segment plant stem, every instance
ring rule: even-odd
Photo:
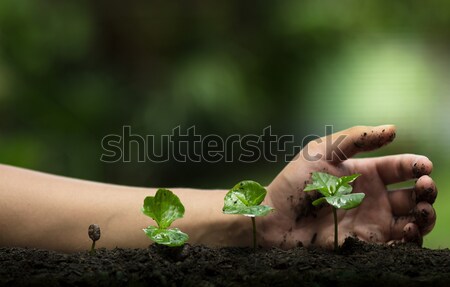
[[[253,216],[251,217],[253,229],[253,248],[256,249],[257,242],[256,241],[256,228],[255,217]]]
[[[93,240],[92,242],[91,249],[89,253],[90,253],[90,255],[94,254],[95,250],[95,241]]]
[[[335,227],[334,240],[334,250],[337,251],[338,249],[338,229],[337,216],[337,212],[335,207],[333,205],[332,210],[333,208],[334,223]]]

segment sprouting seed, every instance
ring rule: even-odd
[[[91,224],[88,229],[88,234],[92,242],[90,253],[91,254],[93,254],[95,251],[95,245],[96,241],[100,239],[101,234],[99,225],[97,224]]]

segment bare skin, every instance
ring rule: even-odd
[[[437,190],[431,178],[427,176],[431,171],[433,165],[426,157],[406,154],[378,158],[356,159],[346,159],[361,151],[372,150],[392,141],[395,131],[394,126],[356,127],[331,136],[336,139],[345,134],[345,139],[338,145],[326,145],[326,138],[311,143],[269,184],[266,202],[277,210],[266,217],[257,219],[258,241],[263,247],[276,246],[288,248],[301,244],[331,247],[334,233],[331,209],[326,207],[317,209],[310,207],[311,198],[302,191],[312,171],[325,171],[338,176],[359,172],[363,175],[353,184],[355,192],[366,192],[366,198],[359,208],[345,212],[339,211],[339,237],[341,241],[349,235],[356,236],[363,240],[381,243],[401,241],[421,242],[423,236],[433,228],[436,216],[432,204],[436,198]],[[156,189],[111,185],[61,177],[4,165],[0,165],[0,246],[35,247],[70,252],[89,249],[91,243],[87,234],[88,226],[95,223],[100,225],[102,236],[95,246],[111,248],[117,247],[128,248],[146,247],[151,243],[141,228],[156,224],[140,212],[144,197],[155,194]],[[186,188],[173,188],[174,192],[178,195],[185,206],[186,212],[184,217],[173,224],[190,235],[190,244],[204,244],[212,246],[248,246],[252,245],[251,222],[247,217],[222,214],[223,200],[227,190],[202,190]],[[418,178],[415,188],[386,192],[386,185],[412,178]],[[327,155],[329,160],[334,151],[336,155],[331,162],[324,157],[319,160],[310,160],[313,155]]]
[[[436,199],[437,189],[432,179],[428,176],[432,170],[432,164],[427,157],[411,154],[405,154],[374,158],[350,159],[356,153],[376,149],[392,141],[395,136],[395,126],[381,126],[377,127],[355,127],[332,135],[333,141],[340,142],[337,146],[323,138],[310,143],[274,180],[270,185],[266,203],[274,207],[278,210],[265,219],[262,230],[265,246],[277,245],[283,248],[288,248],[301,244],[305,246],[313,245],[331,248],[334,241],[334,224],[331,206],[312,207],[311,202],[318,197],[318,193],[306,193],[302,190],[310,180],[312,171],[321,171],[340,176],[358,173],[362,174],[354,183],[354,192],[364,192],[366,196],[362,204],[356,209],[338,211],[339,233],[340,244],[349,236],[355,236],[362,240],[379,243],[412,242],[422,243],[422,237],[431,231],[435,223],[436,215],[432,205]],[[418,178],[414,188],[392,191],[388,191],[386,185]]]

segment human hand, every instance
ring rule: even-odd
[[[340,245],[348,236],[356,236],[361,240],[378,243],[415,242],[421,245],[423,236],[431,231],[435,223],[436,215],[432,206],[437,195],[437,189],[432,179],[428,176],[432,170],[432,162],[424,156],[409,154],[404,154],[372,158],[351,159],[356,153],[373,150],[391,142],[395,136],[395,127],[390,125],[376,127],[358,126],[310,142],[281,172],[268,187],[268,193],[264,203],[275,208],[275,212],[264,218],[261,223],[262,237],[260,241],[264,246],[278,246],[282,248],[290,248],[300,244],[307,246],[312,245],[332,248],[334,240],[334,224],[331,206],[313,206],[312,202],[321,195],[317,192],[304,193],[303,189],[311,180],[311,173],[315,171],[326,172],[339,177],[356,173],[362,174],[353,184],[353,193],[361,192],[367,194],[359,207],[349,210],[338,210],[339,236]],[[417,178],[415,187],[392,191],[388,191],[387,185],[404,181]]]

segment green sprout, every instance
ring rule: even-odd
[[[242,181],[234,186],[225,196],[224,201],[223,214],[241,214],[250,217],[252,221],[253,231],[253,247],[255,250],[257,245],[256,240],[256,229],[255,216],[264,216],[274,209],[270,206],[260,205],[267,193],[266,189],[257,182],[246,180],[247,181]]]
[[[338,177],[326,173],[318,172],[313,172],[312,177],[313,183],[306,186],[304,190],[305,192],[316,190],[324,196],[312,202],[313,205],[316,206],[326,202],[332,206],[335,227],[334,238],[334,246],[335,252],[338,248],[338,236],[337,209],[344,209],[346,210],[354,208],[360,205],[365,195],[364,193],[351,193],[353,188],[349,183],[352,183],[361,174],[355,174],[338,178]]]
[[[184,233],[177,228],[168,229],[172,222],[179,218],[183,217],[185,211],[184,207],[177,196],[172,191],[165,189],[158,189],[154,197],[152,195],[145,198],[142,212],[156,221],[158,227],[153,226],[149,226],[143,230],[150,239],[157,243],[173,247],[174,246],[181,246],[189,239],[188,235]]]

